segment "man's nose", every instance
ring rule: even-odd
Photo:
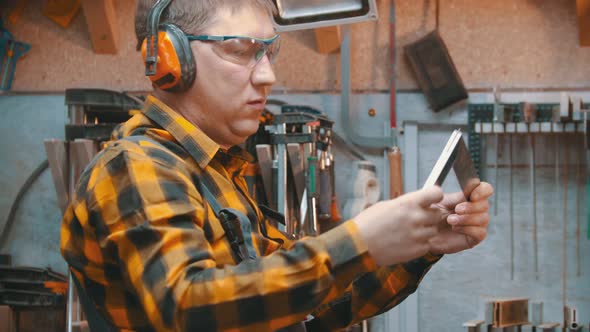
[[[266,53],[261,60],[254,66],[251,78],[253,85],[271,85],[275,83],[276,79],[272,65]]]

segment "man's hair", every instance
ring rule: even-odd
[[[212,24],[220,7],[235,12],[246,5],[248,5],[265,10],[271,15],[276,12],[276,8],[272,0],[173,0],[167,8],[163,12],[160,19],[160,23],[172,23],[178,26],[187,33],[197,34],[201,32]],[[136,14],[135,19],[135,30],[138,43],[138,51],[147,34],[147,19],[151,8],[155,4],[156,0],[137,0]]]

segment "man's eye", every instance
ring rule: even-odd
[[[250,50],[246,48],[238,48],[231,50],[231,54],[235,55],[239,55],[239,56],[243,55],[247,55],[252,53],[251,50]]]
[[[247,48],[243,48],[235,49],[232,54],[233,56],[242,58],[247,59],[249,59],[256,56],[259,50],[255,47],[249,47]]]

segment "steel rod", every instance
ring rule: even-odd
[[[531,135],[530,138],[531,149],[530,172],[531,192],[532,196],[532,210],[533,224],[532,235],[534,250],[534,261],[535,279],[538,280],[539,278],[538,255],[537,225],[536,202],[536,184],[535,161],[535,140],[534,135]]]
[[[567,195],[568,173],[568,158],[569,156],[567,147],[564,147],[563,168],[563,198],[562,233],[562,307],[565,307],[566,303],[567,265]],[[556,145],[556,149],[559,150],[559,145]]]
[[[513,136],[509,134],[509,157],[510,173],[509,177],[510,195],[509,213],[510,217],[510,272],[511,280],[514,280],[514,233],[513,204],[514,197],[513,178],[512,165],[513,157],[513,153],[512,140]]]

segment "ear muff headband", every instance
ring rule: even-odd
[[[163,24],[159,24],[160,18],[163,11],[170,4],[172,0],[158,0],[151,10],[148,16],[146,41],[145,39],[142,45],[142,55],[145,61],[146,69],[146,74],[155,85],[164,90],[174,92],[186,91],[193,84],[196,74],[196,67],[194,58],[188,39],[182,30],[176,25],[167,23]]]
[[[150,10],[147,19],[146,30],[147,52],[145,58],[146,71],[145,76],[151,76],[155,75],[158,58],[158,28],[162,12],[168,7],[172,0],[158,0]]]

